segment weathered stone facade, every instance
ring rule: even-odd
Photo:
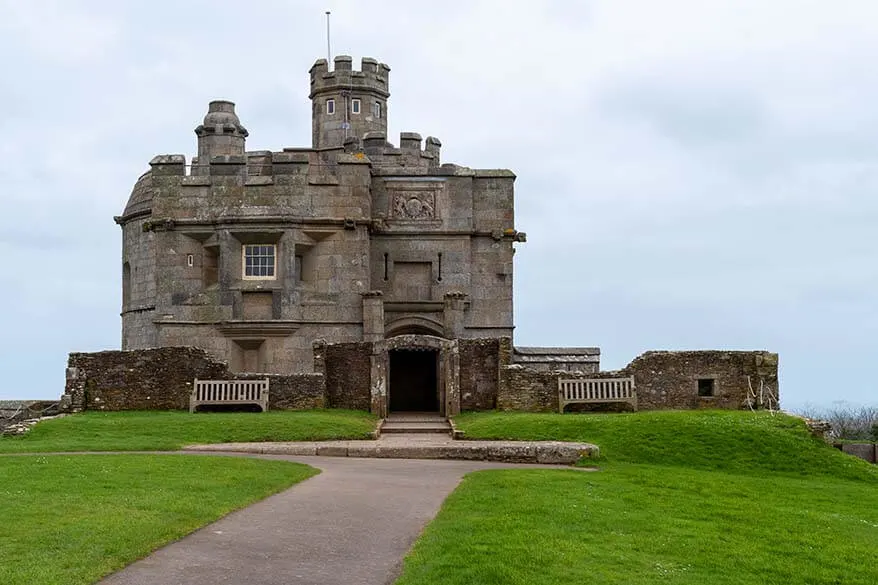
[[[442,162],[440,140],[403,131],[396,147],[387,141],[389,66],[365,57],[356,71],[349,56],[335,57],[333,71],[322,58],[311,67],[312,147],[246,151],[247,132],[230,101],[213,101],[197,129],[197,155],[189,162],[179,154],[157,155],[136,183],[122,215],[115,218],[122,230],[122,351],[71,355],[67,391],[74,409],[186,408],[193,378],[270,377],[270,408],[334,407],[370,410],[382,417],[392,410],[434,411],[446,415],[493,408],[556,411],[560,378],[634,377],[640,408],[676,408],[765,406],[760,392],[754,402],[750,387],[757,382],[777,390],[777,355],[764,352],[648,352],[619,372],[601,372],[599,348],[513,348],[513,245],[526,239],[514,226],[513,172],[503,169],[476,170]]]
[[[122,349],[196,345],[229,364],[232,371],[283,373],[312,371],[312,341],[322,339],[329,343],[355,342],[404,333],[460,338],[511,336],[512,330],[512,244],[525,238],[514,228],[513,173],[507,170],[476,170],[440,162],[440,140],[404,131],[398,147],[386,141],[389,66],[364,58],[359,71],[353,70],[350,57],[336,57],[333,71],[320,59],[311,70],[313,145],[309,148],[288,148],[278,152],[245,150],[248,134],[230,101],[212,101],[202,124],[196,128],[198,154],[189,165],[183,155],[157,155],[136,184],[123,214],[115,219],[123,232]]]

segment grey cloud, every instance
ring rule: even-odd
[[[645,348],[760,347],[780,351],[785,402],[822,402],[832,383],[846,386],[838,394],[853,401],[874,400],[875,388],[863,387],[877,326],[872,300],[878,284],[874,227],[878,221],[877,84],[868,73],[878,49],[875,7],[867,2],[852,5],[746,2],[731,3],[598,1],[585,3],[462,2],[434,11],[412,2],[380,2],[369,5],[265,0],[249,11],[235,1],[125,3],[94,1],[0,3],[0,56],[9,67],[0,83],[4,111],[0,118],[0,258],[36,257],[53,275],[40,281],[9,271],[0,276],[0,300],[21,310],[6,316],[0,341],[0,371],[11,386],[0,388],[0,397],[20,397],[15,380],[36,379],[32,396],[58,396],[66,352],[117,347],[119,340],[119,231],[110,218],[120,213],[134,182],[155,153],[194,153],[194,129],[212,98],[232,99],[250,133],[250,149],[305,145],[310,141],[307,68],[324,54],[323,10],[333,9],[334,52],[377,57],[391,64],[390,136],[408,129],[442,138],[444,159],[472,166],[512,168],[516,173],[517,223],[530,237],[516,255],[517,343],[601,345],[607,367],[621,366]]]

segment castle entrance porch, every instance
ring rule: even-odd
[[[439,351],[435,349],[423,348],[389,350],[388,354],[389,362],[389,412],[439,412],[440,408],[439,362]]]
[[[451,416],[460,413],[459,383],[460,371],[457,340],[422,334],[401,334],[373,343],[371,361],[371,412],[385,418],[389,412],[413,412],[436,413],[442,416]]]

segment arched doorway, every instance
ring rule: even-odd
[[[426,317],[420,316],[409,316],[396,319],[387,324],[385,328],[385,337],[389,339],[401,336],[429,336],[442,338],[444,333],[442,323]]]
[[[383,417],[389,412],[410,412],[437,413],[445,416],[455,414],[459,411],[457,342],[432,335],[416,334],[401,334],[383,340],[383,361],[385,365],[386,385],[379,383],[372,386],[387,388],[382,401],[384,406],[377,407]]]

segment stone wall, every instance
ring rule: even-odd
[[[325,379],[322,373],[300,373],[287,375],[271,374],[233,374],[233,379],[269,379],[269,410],[303,410],[327,407]]]
[[[516,410],[534,412],[557,412],[559,404],[558,389],[559,378],[570,379],[578,379],[594,377],[596,375],[588,372],[569,372],[561,370],[540,370],[517,364],[500,367],[500,384],[497,403],[497,408],[501,410]],[[626,410],[631,408],[626,404],[620,403],[616,405],[570,405],[569,410]],[[626,376],[618,372],[603,372],[598,375],[605,378]]]
[[[634,376],[639,408],[644,410],[668,408],[682,409],[709,408],[740,409],[749,407],[748,398],[751,387],[757,400],[753,407],[769,406],[765,397],[760,403],[758,399],[761,387],[763,398],[770,393],[776,409],[778,401],[778,354],[762,351],[649,351],[638,357],[621,371],[625,374]],[[712,380],[713,396],[699,396],[699,380]]]
[[[459,339],[460,386],[461,410],[490,410],[497,407],[499,376],[498,372],[500,343],[500,339]]]
[[[634,376],[639,410],[715,408],[730,409],[778,407],[778,354],[762,351],[650,351],[638,357],[622,370],[593,374],[568,372],[559,370],[543,371],[517,364],[501,366],[497,408],[502,410],[545,411],[556,411],[558,407],[558,378],[572,379],[593,377],[608,378]],[[627,405],[570,405],[569,410],[603,410],[628,409]],[[700,397],[710,388],[712,395]]]
[[[329,407],[370,411],[371,401],[371,363],[372,343],[364,342],[329,344],[315,347],[315,369],[322,366],[325,372],[327,398]]]
[[[519,365],[511,365],[500,368],[500,385],[498,391],[497,408],[501,410],[515,410],[531,412],[545,412],[557,410],[558,403],[557,382],[559,373],[538,371]]]
[[[574,372],[595,373],[599,371],[600,365],[600,349],[596,347],[514,347],[513,362],[538,371],[551,371],[560,370]]]
[[[210,357],[204,350],[190,347],[165,347],[156,349],[121,351],[107,351],[92,353],[71,353],[68,360],[68,376],[67,393],[71,395],[73,404],[87,410],[187,409],[194,378],[211,379],[224,378],[227,374],[226,365]]]
[[[151,349],[70,354],[68,361],[66,393],[70,396],[74,410],[148,410],[187,409],[194,379],[269,379],[269,409],[303,409],[326,407],[326,392],[323,374],[231,374],[226,363],[216,360],[202,349],[189,347],[164,347]]]
[[[846,454],[852,455],[873,464],[878,463],[878,444],[872,443],[836,443],[834,446]]]

